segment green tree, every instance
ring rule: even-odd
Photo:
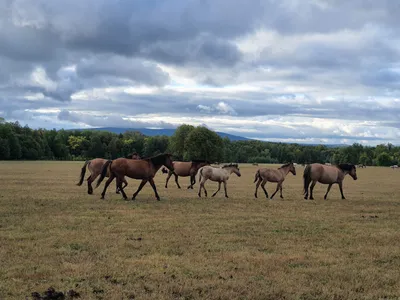
[[[185,150],[185,146],[186,140],[191,132],[195,129],[195,127],[191,125],[183,124],[176,129],[174,133],[171,137],[170,140],[170,144],[169,151],[174,154],[175,157],[179,159],[183,159],[184,158]]]
[[[161,153],[165,153],[167,151],[169,143],[169,138],[166,136],[151,136],[153,137],[149,137],[145,138],[145,140],[143,154],[146,157],[153,156]]]
[[[360,155],[359,162],[361,164],[366,165],[370,165],[371,163],[371,158],[366,154],[368,153],[364,152]]]
[[[8,160],[10,157],[10,149],[9,144],[7,139],[1,138],[0,139],[0,160]]]
[[[205,159],[211,161],[221,161],[223,157],[224,148],[223,147],[223,141],[221,137],[215,132],[210,130],[205,127],[199,126],[192,130],[187,137],[185,141],[185,155],[189,160],[196,159]]]
[[[377,158],[377,162],[379,166],[390,166],[392,163],[392,158],[388,153],[384,152],[383,152],[379,154]]]

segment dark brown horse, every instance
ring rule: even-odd
[[[333,184],[337,183],[339,187],[341,193],[342,199],[345,199],[343,192],[343,180],[348,173],[354,180],[357,180],[356,167],[352,164],[341,164],[333,166],[321,165],[323,164],[315,163],[307,166],[306,167],[303,174],[304,190],[305,195],[304,199],[308,199],[308,188],[311,182],[310,191],[310,200],[313,200],[313,189],[317,182],[324,184],[329,184],[327,191],[324,197],[325,201],[327,198],[327,196]]]
[[[189,162],[177,161],[173,161],[174,171],[169,171],[166,179],[165,188],[167,188],[167,185],[170,178],[173,174],[175,177],[175,181],[179,189],[181,188],[178,182],[178,176],[185,177],[190,176],[190,185],[186,188],[189,189],[189,188],[193,189],[193,185],[197,182],[195,178],[198,171],[201,167],[211,164],[207,161],[203,160],[193,160]]]
[[[296,175],[295,167],[293,163],[288,163],[283,165],[277,169],[263,168],[258,169],[255,175],[254,183],[257,182],[255,192],[255,198],[257,198],[257,191],[260,185],[260,183],[266,197],[268,198],[268,194],[265,188],[265,184],[269,181],[270,182],[276,182],[277,186],[275,191],[272,195],[270,199],[272,199],[279,189],[280,191],[280,197],[283,198],[282,191],[282,185],[288,173],[290,172],[294,175]]]
[[[84,165],[81,169],[80,179],[77,185],[80,186],[82,185],[86,171],[86,167],[90,170],[90,175],[87,179],[88,189],[88,194],[93,194],[93,189],[91,184],[92,184],[101,172],[102,168],[102,167],[107,161],[107,159],[100,158],[96,158],[94,159],[85,161]],[[139,154],[135,152],[136,153],[129,154],[126,158],[136,159],[140,159],[140,158]],[[122,189],[126,187],[128,185],[127,181],[123,178],[124,187],[123,185]],[[116,189],[116,193],[119,194],[119,188],[117,184]],[[109,177],[109,173],[107,173],[105,177]]]
[[[117,184],[122,194],[124,199],[128,199],[123,189],[121,189],[123,180],[125,176],[135,179],[140,179],[142,180],[137,190],[132,197],[133,201],[145,184],[149,181],[155,193],[156,200],[160,200],[153,178],[162,165],[166,166],[169,170],[173,170],[173,166],[171,158],[171,154],[160,154],[155,156],[138,160],[133,160],[124,158],[120,158],[113,160],[109,160],[103,165],[100,178],[98,179],[96,189],[109,171],[110,176],[105,185],[100,199],[104,199],[107,188],[114,178],[117,178]]]

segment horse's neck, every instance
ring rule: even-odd
[[[283,167],[285,168],[281,168],[280,171],[283,175],[283,177],[286,177],[289,172],[290,168],[288,167]]]

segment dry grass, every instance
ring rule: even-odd
[[[115,192],[115,184],[111,185],[104,201],[99,199],[103,185],[91,196],[86,193],[86,187],[75,186],[82,162],[1,162],[0,205],[0,299],[24,299],[35,291],[41,292],[52,286],[57,290],[66,291],[72,289],[80,293],[82,299],[372,299],[400,297],[400,233],[399,170],[372,167],[358,170],[358,182],[346,177],[343,190],[348,200],[341,200],[337,185],[333,187],[327,201],[322,199],[327,186],[317,183],[314,201],[304,201],[302,195],[302,167],[298,167],[296,177],[289,174],[284,184],[284,199],[266,200],[260,189],[258,199],[254,199],[254,175],[257,166],[241,165],[242,178],[232,175],[228,184],[229,199],[223,198],[223,188],[215,198],[197,198],[198,182],[193,190],[187,190],[188,178],[179,178],[183,190],[178,190],[171,178],[168,190],[164,188],[166,175],[159,172],[155,180],[162,201],[157,202],[150,186],[146,185],[135,201],[124,201]],[[137,189],[139,181],[129,180],[128,197]],[[207,181],[206,186],[210,194],[216,190],[217,184]],[[276,186],[269,184],[268,191],[272,192]]]

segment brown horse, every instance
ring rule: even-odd
[[[283,165],[277,169],[261,168],[256,171],[254,183],[258,180],[255,191],[255,198],[257,198],[257,191],[260,185],[260,183],[266,197],[268,198],[268,194],[265,188],[265,184],[269,181],[270,182],[276,182],[277,186],[275,191],[272,195],[270,199],[272,199],[279,189],[280,191],[280,197],[283,198],[282,191],[282,185],[285,178],[290,171],[294,175],[296,175],[295,167],[293,163],[288,163]]]
[[[225,165],[221,167],[205,166],[199,169],[199,182],[200,184],[199,189],[198,196],[201,197],[201,190],[203,187],[206,198],[207,196],[207,191],[204,185],[207,180],[218,182],[218,190],[211,196],[213,197],[217,194],[221,187],[222,181],[224,184],[225,198],[229,198],[227,194],[227,182],[231,174],[235,173],[239,178],[241,175],[238,164],[228,164],[230,165]]]
[[[173,174],[175,177],[175,181],[179,189],[181,188],[178,182],[178,176],[185,177],[190,176],[190,185],[186,188],[189,189],[189,188],[193,189],[193,185],[197,182],[195,178],[198,171],[201,167],[211,164],[207,161],[203,160],[192,160],[191,162],[175,161],[173,161],[174,171],[169,171],[166,179],[165,188],[167,188],[167,185],[170,178]]]
[[[137,190],[132,197],[133,201],[145,184],[149,181],[155,193],[157,200],[160,200],[153,178],[162,165],[166,166],[169,170],[173,170],[173,166],[171,158],[171,154],[160,154],[155,156],[138,160],[133,160],[124,158],[120,158],[113,160],[109,160],[103,165],[100,178],[98,179],[96,189],[109,171],[110,176],[105,185],[100,199],[104,199],[105,193],[109,185],[115,177],[117,180],[117,184],[119,187],[124,199],[128,199],[123,189],[121,189],[123,180],[125,176],[135,179],[140,179],[142,180]]]
[[[85,161],[84,165],[81,169],[80,179],[77,185],[80,186],[82,185],[86,171],[86,167],[88,168],[91,174],[90,175],[87,179],[88,189],[88,194],[92,194],[93,192],[92,184],[101,172],[102,168],[102,166],[106,163],[107,159],[100,158],[96,158],[94,159]],[[129,154],[126,158],[136,159],[140,159],[140,158],[139,154],[135,152],[136,153]],[[124,187],[123,185],[122,189],[126,187],[128,185],[127,181],[123,178]],[[119,188],[117,183],[116,189],[116,193],[119,194]],[[107,173],[105,177],[109,177],[109,173]]]
[[[343,186],[342,188],[344,178],[348,174],[355,180],[357,180],[356,168],[354,164],[341,164],[334,166],[328,166],[317,163],[313,163],[315,164],[307,165],[303,174],[304,188],[304,192],[305,196],[304,199],[308,200],[308,188],[311,182],[310,191],[310,200],[313,200],[313,190],[316,183],[319,182],[323,184],[329,184],[327,191],[324,197],[325,201],[329,192],[333,184],[338,183],[342,199],[345,199],[343,192]]]

